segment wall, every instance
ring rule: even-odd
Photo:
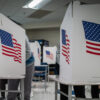
[[[48,41],[49,41],[49,45],[51,46],[55,46],[56,44],[56,47],[58,43],[59,45],[60,39],[60,28],[47,28],[43,29],[35,29],[27,30],[26,32],[30,40],[33,40],[44,39]]]

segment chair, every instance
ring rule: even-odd
[[[47,86],[46,83],[47,83],[48,71],[48,65],[41,65],[39,66],[35,66],[35,71],[33,75],[33,81],[38,81],[43,82],[44,80],[45,84],[45,91]]]

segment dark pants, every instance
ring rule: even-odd
[[[85,98],[85,90],[84,86],[74,86],[74,90],[75,94],[76,97]],[[63,93],[68,94],[68,86],[66,85],[60,84],[60,91],[65,92]],[[65,97],[65,96],[61,94],[60,96],[60,100],[68,100],[68,97]]]
[[[32,78],[33,70],[33,66],[35,65],[31,65],[27,67],[26,70],[26,75],[24,81],[24,100],[30,100],[31,86]],[[8,90],[17,90],[18,89],[19,81],[21,81],[17,79],[13,80],[12,79],[8,81]],[[15,100],[17,96],[17,93],[10,93],[9,91],[8,95],[7,100]]]
[[[92,98],[99,98],[99,90],[98,85],[93,85],[92,84],[91,89]]]
[[[7,79],[0,79],[0,88],[1,90],[5,90],[6,89]],[[5,92],[1,92],[1,97],[5,98]]]
[[[79,98],[85,98],[85,87],[83,86],[74,86],[74,88],[75,96]]]
[[[65,92],[63,93],[68,94],[68,86],[63,84],[60,84],[60,91]],[[63,96],[65,95],[60,94],[60,100],[68,100],[68,97]]]
[[[85,98],[85,86],[74,86],[75,96],[81,98]],[[99,90],[98,85],[92,85],[91,88],[91,94],[92,98],[99,98]]]
[[[74,86],[75,97],[76,96],[78,98],[85,98],[85,86]],[[91,92],[92,98],[99,98],[99,90],[98,85],[94,85],[92,86],[91,87]],[[68,94],[68,86],[66,85],[60,84],[60,91],[65,92],[63,93]],[[68,98],[61,94],[60,96],[60,100],[68,100]]]

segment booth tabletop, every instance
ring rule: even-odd
[[[78,82],[79,81],[75,82],[74,81],[72,82],[67,82],[69,83],[64,82],[57,76],[53,75],[49,75],[48,78],[56,82],[66,85],[100,85],[100,82],[88,82],[84,81]]]
[[[0,77],[0,79],[21,79],[25,78],[25,75],[21,76],[4,76]]]

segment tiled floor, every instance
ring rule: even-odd
[[[47,86],[45,91],[45,86],[44,82],[33,82],[32,85],[31,98],[31,100],[55,100],[55,83],[53,82],[49,82],[45,85]],[[85,93],[87,94],[85,94],[87,98],[92,98],[91,97],[90,90],[90,86],[86,86],[85,89],[86,87],[85,91],[86,89]],[[58,93],[57,98],[57,100],[60,100],[60,96]],[[76,99],[79,100],[84,100],[82,99]],[[96,100],[100,100],[100,99],[96,99]],[[7,95],[7,94],[6,93],[6,95]],[[73,98],[73,100],[74,100],[74,99]],[[89,100],[90,100],[91,99],[89,99]]]
[[[55,84],[56,83],[52,82],[47,83],[47,87],[45,91],[45,84],[42,82],[43,83],[39,82],[41,83],[37,82],[37,83],[33,83],[32,86],[31,99],[32,100],[55,100]],[[91,97],[90,90],[90,86],[86,86],[85,89],[86,87],[85,92],[87,94],[85,94],[87,98],[92,98]],[[59,93],[57,96],[57,100],[60,100],[60,96]],[[84,99],[76,99],[79,100],[86,100]],[[100,100],[100,99],[96,99],[96,100]],[[72,100],[74,100],[73,98]],[[87,99],[89,100],[91,99]],[[94,98],[94,100],[95,100],[95,99]]]
[[[55,84],[56,83],[52,82],[47,83],[47,87],[45,91],[45,84],[43,83],[38,83],[40,82],[36,83],[33,83],[32,86],[31,99],[32,100],[54,100],[55,98]],[[58,96],[58,100],[59,100],[59,94]]]

